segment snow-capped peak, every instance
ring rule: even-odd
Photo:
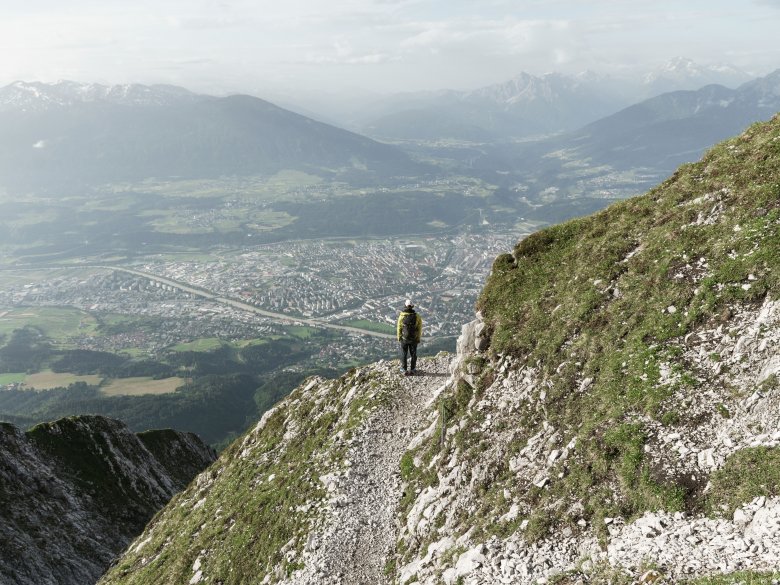
[[[190,101],[203,98],[182,88],[168,85],[151,85],[130,84],[109,86],[93,83],[88,84],[63,80],[52,83],[17,81],[0,89],[0,111],[40,111],[52,108],[72,105],[77,103],[100,102],[128,105],[144,106],[169,104],[181,101]]]
[[[643,81],[644,85],[654,90],[658,93],[668,91],[687,89],[697,89],[710,84],[718,84],[733,88],[751,79],[750,75],[732,65],[724,64],[701,65],[686,57],[676,57],[644,76]]]

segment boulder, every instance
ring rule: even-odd
[[[486,563],[486,559],[483,553],[484,548],[482,544],[476,547],[461,554],[459,557],[455,567],[456,577],[462,577],[467,575]]]

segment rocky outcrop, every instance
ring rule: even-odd
[[[481,313],[477,312],[475,319],[463,325],[461,329],[461,333],[456,342],[456,353],[449,366],[452,377],[451,384],[457,384],[461,379],[472,387],[476,386],[476,379],[481,370],[481,359],[472,359],[481,352],[485,351],[489,346],[490,340]]]
[[[546,491],[566,472],[566,461],[578,455],[574,429],[556,428],[544,420],[536,433],[524,439],[524,446],[513,453],[512,443],[518,436],[514,420],[529,407],[544,417],[547,408],[545,388],[535,367],[519,366],[508,355],[490,360],[475,349],[474,336],[480,318],[464,326],[452,364],[452,377],[443,396],[461,382],[473,384],[486,369],[492,371],[492,382],[467,404],[465,416],[451,421],[444,434],[452,436],[475,419],[479,421],[478,433],[491,441],[476,460],[453,448],[444,467],[433,460],[428,466],[438,474],[432,486],[420,491],[403,519],[399,535],[403,548],[416,551],[400,565],[399,583],[483,585],[501,583],[543,583],[562,573],[578,574],[583,580],[600,582],[615,572],[639,578],[655,566],[653,580],[665,576],[673,580],[740,571],[774,571],[780,551],[780,499],[761,496],[746,502],[726,514],[650,511],[636,518],[585,519],[585,510],[575,505],[566,510],[571,525],[545,537],[529,536],[532,512],[518,495],[529,490]],[[765,382],[776,374],[778,362],[775,349],[780,338],[780,304],[767,298],[760,306],[732,306],[729,327],[700,328],[695,334],[672,342],[701,374],[701,391],[693,402],[683,390],[669,401],[691,401],[687,416],[694,418],[705,412],[730,411],[684,433],[647,420],[652,431],[644,450],[665,474],[677,477],[699,477],[701,492],[708,492],[708,477],[724,467],[730,456],[747,448],[774,448],[780,446],[780,385]],[[504,470],[511,477],[499,495],[501,503],[485,509],[485,485],[498,484]],[[474,517],[463,513],[482,509],[479,532]],[[577,388],[585,393],[594,381],[584,377]],[[675,385],[673,373],[659,379],[660,384]],[[506,538],[488,534],[485,525],[495,532],[509,532]],[[727,397],[741,387],[741,396]],[[473,364],[484,363],[478,372]]]
[[[384,362],[361,368],[337,381],[311,380],[271,412],[210,471],[204,474],[137,539],[120,563],[100,583],[144,583],[153,575],[170,582],[217,583],[228,577],[237,557],[230,542],[230,532],[264,524],[241,517],[254,498],[277,510],[280,504],[264,495],[264,485],[277,485],[279,471],[294,468],[289,455],[331,415],[334,421],[316,451],[307,454],[307,470],[304,497],[288,499],[288,518],[303,517],[280,541],[278,561],[241,569],[258,582],[293,585],[378,583],[471,585],[544,583],[565,571],[592,583],[606,580],[617,572],[635,577],[662,578],[677,579],[743,570],[772,570],[780,553],[780,498],[756,498],[737,507],[728,517],[659,510],[633,518],[615,517],[595,519],[575,503],[566,510],[571,525],[548,535],[533,536],[533,512],[519,495],[550,490],[579,452],[573,429],[559,428],[544,420],[549,403],[539,369],[522,364],[510,356],[491,356],[476,345],[483,321],[479,318],[463,327],[456,355],[421,361],[421,378],[400,378],[393,363]],[[735,415],[682,436],[660,426],[648,442],[647,452],[672,470],[708,475],[721,468],[730,454],[748,446],[776,446],[780,436],[759,432],[764,426],[778,428],[779,389],[769,389],[730,402]],[[769,299],[761,306],[734,308],[730,340],[717,336],[728,384],[757,385],[776,359],[771,349],[780,334],[780,314]],[[516,448],[520,419],[530,408],[544,422]],[[476,456],[457,446],[456,435],[464,430],[489,441]],[[197,525],[189,570],[178,572],[183,564],[165,551],[184,546]],[[244,475],[248,492],[230,498],[237,474]],[[696,346],[688,338],[673,342],[708,355],[712,348]],[[713,393],[695,408],[713,407],[724,396]],[[228,528],[218,539],[207,536],[215,522]],[[578,381],[577,390],[585,394],[594,382],[586,377]],[[453,403],[459,388],[467,393],[460,407]],[[464,410],[458,417],[447,413],[442,404]],[[237,463],[252,471],[237,472]],[[486,497],[498,499],[486,506]]]
[[[154,514],[199,471],[215,460],[215,453],[194,435],[169,431],[148,431],[142,440],[119,421],[96,416],[79,416],[39,425],[26,432],[8,424],[0,423],[0,549],[0,582],[22,585],[83,585],[94,582]],[[187,466],[173,474],[168,471],[177,468],[178,459],[186,460]],[[154,444],[154,454],[145,444]]]

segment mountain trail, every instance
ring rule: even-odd
[[[347,469],[330,495],[331,511],[317,537],[307,545],[309,556],[304,570],[293,576],[290,582],[298,585],[307,584],[362,585],[387,583],[385,567],[393,557],[398,533],[396,510],[402,495],[400,472],[400,461],[411,440],[428,422],[425,416],[429,411],[426,407],[449,378],[449,363],[451,356],[420,360],[417,377],[403,377],[398,370],[397,361],[386,362],[380,370],[383,384],[387,384],[389,400],[382,401],[366,419],[349,449]]]

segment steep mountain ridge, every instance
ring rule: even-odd
[[[595,164],[607,164],[615,168],[653,167],[671,171],[679,165],[699,157],[704,150],[719,141],[740,132],[751,123],[767,119],[780,109],[780,69],[764,77],[748,82],[735,89],[717,85],[709,85],[697,90],[671,92],[648,99],[586,126],[556,141],[548,150],[563,148],[565,158],[590,160]]]
[[[780,108],[780,69],[762,78],[751,81],[735,89],[717,85],[710,85],[694,91],[680,91],[663,94],[633,105],[574,131],[543,140],[519,144],[503,150],[494,148],[479,165],[489,173],[491,168],[501,166],[512,170],[506,175],[513,181],[505,183],[510,195],[519,185],[518,195],[537,205],[554,202],[563,205],[597,195],[614,199],[623,198],[652,187],[673,172],[679,165],[697,160],[714,144],[742,132],[751,124],[771,118]],[[526,215],[535,213],[531,208]]]
[[[410,583],[441,584],[543,583],[553,580],[621,583],[673,581],[748,570],[754,583],[769,583],[780,551],[780,362],[774,350],[780,338],[780,141],[780,116],[712,149],[699,163],[683,166],[666,182],[643,196],[618,203],[597,214],[537,232],[497,259],[479,302],[479,319],[465,325],[447,376],[403,379],[389,362],[359,368],[337,380],[313,379],[293,392],[156,518],[101,583]],[[442,356],[425,370],[439,373]]]
[[[97,416],[78,416],[38,425],[26,432],[6,423],[0,423],[0,500],[3,512],[0,527],[0,581],[21,585],[82,585],[95,582],[111,561],[142,530],[145,523],[198,473],[216,459],[215,453],[195,435],[171,431],[149,431],[135,436],[122,422]]]

